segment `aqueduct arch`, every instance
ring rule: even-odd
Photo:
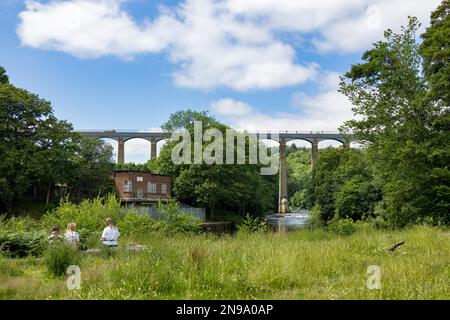
[[[318,159],[319,141],[334,140],[342,143],[344,147],[349,147],[353,137],[349,135],[345,136],[337,132],[298,132],[300,131],[266,132],[261,131],[259,132],[248,132],[258,140],[272,140],[279,143],[280,162],[279,165],[279,207],[281,208],[283,199],[287,198],[287,179],[286,152],[287,142],[295,140],[303,140],[311,143],[311,164],[314,168]],[[156,158],[157,152],[157,143],[162,140],[168,139],[172,136],[169,132],[159,131],[146,132],[142,131],[135,131],[135,132],[115,130],[95,130],[91,131],[83,130],[77,132],[91,137],[112,139],[118,141],[118,163],[124,163],[125,153],[124,146],[125,142],[134,138],[141,138],[150,141],[151,145],[151,159]]]

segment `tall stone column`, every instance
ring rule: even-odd
[[[313,169],[316,165],[318,156],[318,142],[319,142],[317,138],[315,138],[312,140],[311,157],[311,163]]]
[[[344,139],[343,146],[345,148],[350,148],[350,140],[346,139],[345,141]]]
[[[157,156],[157,142],[155,138],[151,138],[150,143],[151,141],[151,159],[155,159]]]
[[[282,203],[283,199],[287,199],[287,177],[286,156],[286,143],[285,139],[281,139],[280,141],[279,152],[279,161],[280,159],[279,168],[279,208],[278,212],[280,213],[286,210],[283,209],[284,204]]]
[[[123,164],[124,162],[124,153],[125,155],[124,147],[124,143],[125,143],[122,138],[118,138],[118,162],[119,164]]]

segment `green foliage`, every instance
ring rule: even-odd
[[[259,217],[253,217],[248,212],[242,220],[241,223],[238,227],[239,231],[244,232],[266,232],[270,230],[270,228],[267,222],[263,218]]]
[[[27,190],[34,184],[47,185],[48,179],[62,181],[66,179],[65,172],[60,171],[61,166],[67,164],[65,157],[71,150],[73,138],[70,132],[72,128],[70,124],[56,119],[53,115],[50,103],[29,92],[15,87],[7,82],[1,81],[0,87],[0,210],[6,209],[10,210],[13,202],[22,198]]]
[[[161,215],[162,219],[157,222],[157,229],[162,232],[166,234],[183,233],[195,233],[200,232],[201,220],[193,216],[188,213],[182,211],[176,201],[172,200],[165,204],[159,204],[159,214]]]
[[[73,155],[75,164],[75,173],[71,182],[72,198],[79,199],[104,196],[113,191],[113,181],[111,177],[115,166],[113,158],[113,147],[103,140],[84,136],[81,136],[75,154]]]
[[[310,210],[310,215],[306,223],[306,228],[310,230],[313,229],[324,229],[325,223],[319,205],[314,205]]]
[[[373,170],[368,161],[365,151],[345,148],[329,148],[320,151],[318,160],[308,192],[310,197],[316,205],[317,217],[326,222],[337,216],[337,218],[350,218],[356,221],[372,215],[374,206],[381,198],[381,189],[375,181],[373,175]]]
[[[0,216],[0,230],[4,231],[19,232],[27,232],[34,231],[42,229],[42,225],[41,221],[33,219],[27,216],[14,217],[7,218],[6,215]]]
[[[48,205],[55,199],[68,195],[78,200],[84,197],[89,197],[101,195],[112,189],[111,174],[114,167],[112,160],[112,147],[102,140],[85,137],[72,131],[72,126],[69,122],[59,120],[55,117],[50,103],[36,95],[10,84],[3,68],[0,68],[0,212],[14,213],[16,204],[21,202],[32,194],[35,201],[42,200]]]
[[[379,192],[373,184],[364,177],[360,175],[356,175],[349,180],[345,182],[336,195],[336,216],[339,218],[349,218],[355,221],[366,218],[372,215],[374,207],[379,198]]]
[[[127,235],[131,235],[136,236],[149,233],[157,229],[157,222],[152,219],[149,215],[140,215],[133,211],[129,211],[119,220],[120,221],[116,224],[122,234]]]
[[[328,226],[331,230],[337,234],[347,236],[352,234],[356,232],[357,231],[357,227],[355,223],[352,219],[348,218],[343,218],[339,219],[333,219],[329,225]]]
[[[25,257],[29,255],[33,255],[36,256],[40,255],[45,247],[46,241],[45,233],[33,231],[7,231],[2,229],[0,232],[0,251],[11,257]]]
[[[25,273],[22,269],[18,268],[16,261],[7,258],[0,255],[0,275],[6,276],[9,277],[17,277],[21,276]]]
[[[302,148],[298,148],[293,145],[287,149],[287,163],[288,185],[288,189],[289,207],[292,209],[308,209],[311,205],[308,190],[310,186],[312,177],[311,166],[311,153],[310,149]]]
[[[430,85],[429,98],[437,104],[442,104],[448,107],[450,104],[450,19],[450,0],[443,0],[436,10],[432,12],[430,26],[422,36],[423,40],[419,48],[421,56],[423,57],[423,64],[424,74]]]
[[[37,221],[28,217],[12,217],[8,219],[4,216],[0,216],[0,252],[4,252],[7,256],[14,257],[25,257],[29,255],[37,256],[41,254],[45,247],[46,243],[46,234],[42,230],[40,221]]]
[[[391,225],[400,227],[429,216],[435,221],[450,224],[450,187],[449,183],[450,141],[448,102],[449,83],[448,70],[448,40],[445,36],[448,31],[448,1],[444,1],[432,16],[432,25],[423,36],[424,42],[420,50],[414,36],[420,25],[416,18],[411,18],[407,27],[403,28],[401,33],[396,34],[389,30],[385,34],[385,41],[377,42],[374,47],[363,55],[364,62],[353,66],[342,79],[340,89],[351,101],[354,106],[353,111],[360,119],[346,122],[343,131],[351,131],[367,149],[368,159],[383,190],[383,216]]]
[[[117,225],[125,215],[125,213],[122,209],[119,201],[114,195],[110,194],[107,198],[100,198],[100,197],[90,200],[84,200],[79,204],[74,204],[67,199],[62,199],[59,206],[55,210],[48,212],[42,217],[43,224],[49,231],[54,225],[58,225],[63,231],[69,223],[74,222],[77,224],[77,228],[81,236],[93,233],[101,233],[101,230],[105,227],[104,220],[110,216]]]
[[[111,217],[120,231],[122,236],[128,236],[141,237],[153,232],[159,231],[166,234],[183,233],[190,233],[199,231],[201,222],[198,218],[194,217],[188,213],[183,212],[179,207],[176,201],[172,200],[165,204],[159,204],[159,208],[160,220],[155,221],[149,215],[141,214],[137,214],[134,210],[122,208],[119,201],[114,195],[110,194],[107,198],[97,198],[90,200],[84,200],[78,205],[70,202],[66,199],[62,200],[59,206],[54,210],[45,214],[42,219],[42,223],[49,231],[53,225],[58,225],[62,230],[69,222],[75,222],[77,225],[77,230],[80,234],[81,242],[89,248],[98,246],[101,233],[105,226],[104,222],[107,217]]]
[[[47,268],[49,274],[55,277],[63,277],[66,273],[68,266],[75,265],[79,266],[81,262],[81,253],[77,250],[76,250],[71,246],[64,242],[56,242],[48,245],[47,249],[44,253],[44,263]]]
[[[413,226],[398,230],[375,230],[364,224],[356,223],[356,232],[349,236],[343,236],[324,229],[295,231],[284,234],[255,232],[234,236],[216,236],[205,234],[176,234],[172,236],[164,236],[159,233],[152,233],[138,242],[147,248],[139,252],[119,249],[108,259],[102,256],[84,255],[82,261],[82,290],[66,290],[64,278],[40,277],[47,267],[42,259],[0,259],[0,299],[45,299],[56,300],[79,299],[151,299],[168,300],[229,299],[233,300],[276,299],[335,299],[392,300],[420,300],[447,299],[449,295],[448,283],[450,259],[450,246],[445,245],[449,238],[449,229],[424,226]],[[380,265],[383,269],[382,290],[365,290],[367,266],[374,264]],[[392,253],[387,248],[401,241],[407,242]]]
[[[174,179],[173,189],[174,195],[181,202],[194,206],[207,208],[211,218],[224,212],[235,212],[235,214],[243,216],[245,212],[252,212],[256,214],[262,214],[267,211],[274,209],[276,202],[276,182],[273,177],[264,177],[259,174],[260,165],[224,165],[188,164],[176,165],[172,162],[171,153],[177,142],[168,142],[161,150],[159,157],[150,161],[148,166],[152,172],[171,175]],[[162,127],[166,130],[171,131],[183,129],[189,131],[193,138],[194,121],[201,121],[204,131],[211,128],[215,128],[221,131],[224,136],[227,127],[205,112],[198,112],[186,110],[171,115],[169,120]],[[226,139],[224,139],[223,149],[225,153]],[[210,143],[204,142],[203,148],[207,147]]]
[[[9,83],[9,79],[6,73],[6,71],[1,65],[0,67],[0,84],[7,84]]]

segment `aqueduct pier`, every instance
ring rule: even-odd
[[[342,143],[344,147],[349,147],[353,137],[340,134],[339,132],[331,132],[323,131],[315,132],[287,131],[269,132],[260,131],[256,132],[247,132],[256,139],[273,140],[279,143],[280,162],[279,169],[279,212],[282,212],[281,208],[282,199],[287,198],[287,179],[286,152],[287,142],[295,140],[303,140],[311,143],[311,164],[313,168],[317,162],[318,152],[318,145],[320,141],[327,140],[334,140]],[[171,133],[163,131],[142,131],[108,130],[75,130],[79,133],[90,137],[99,138],[106,138],[116,140],[118,144],[118,163],[124,163],[125,155],[124,145],[126,141],[137,138],[148,140],[151,144],[150,154],[152,159],[156,158],[157,154],[157,142],[171,138]]]

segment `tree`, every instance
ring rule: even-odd
[[[111,145],[102,140],[85,136],[81,136],[79,142],[78,150],[74,155],[74,161],[76,169],[76,173],[73,178],[72,185],[72,191],[76,200],[100,196],[112,191],[113,189],[113,185],[112,174],[115,167],[113,159],[113,149]]]
[[[385,41],[380,41],[374,44],[374,48],[365,52],[362,58],[364,62],[352,66],[350,71],[341,78],[340,89],[353,103],[353,111],[360,119],[347,121],[342,128],[343,131],[352,131],[361,143],[367,147],[367,153],[377,174],[383,182],[383,206],[385,210],[385,216],[395,227],[416,221],[425,217],[432,217],[435,221],[450,223],[448,194],[448,153],[449,147],[448,132],[444,134],[436,123],[441,123],[448,107],[441,104],[432,103],[429,98],[429,84],[422,72],[423,60],[419,53],[419,46],[416,41],[415,34],[420,25],[416,18],[410,18],[408,26],[397,35],[390,30],[385,32]]]
[[[450,0],[444,0],[435,11],[432,12],[430,26],[424,34],[422,34],[423,41],[419,48],[419,52],[423,58],[423,63],[424,75],[430,84],[429,96],[432,101],[437,104],[443,104],[448,107],[450,104],[450,19]]]
[[[297,148],[294,143],[292,146],[287,149],[287,162],[288,184],[288,195],[290,208],[297,209],[305,209],[309,207],[307,195],[307,190],[311,181],[311,156],[310,149],[302,148]]]
[[[1,65],[0,67],[0,84],[7,84],[9,83],[9,79],[6,73],[6,71]]]
[[[112,147],[99,140],[82,137],[73,131],[72,125],[55,117],[50,103],[36,95],[10,84],[3,68],[0,67],[0,212],[6,211],[12,212],[16,205],[20,203],[32,193],[34,200],[40,200],[41,190],[45,193],[45,201],[48,205],[57,190],[61,191],[57,198],[64,196],[66,191],[75,191],[77,197],[82,196],[94,196],[111,189],[111,175],[114,166],[112,162]]]
[[[361,175],[356,175],[344,183],[336,195],[336,208],[335,212],[338,219],[344,219],[349,218],[355,221],[364,219],[373,215],[375,205],[380,199],[381,193],[372,182],[372,181]]]
[[[159,157],[150,161],[147,166],[154,172],[174,176],[174,194],[179,201],[192,205],[206,207],[213,218],[218,213],[232,212],[243,216],[248,212],[259,214],[274,209],[276,202],[276,188],[271,187],[273,179],[260,176],[259,171],[260,165],[224,165],[214,164],[210,165],[202,164],[185,164],[175,165],[171,158],[171,152],[177,142],[167,142],[161,150]],[[194,125],[195,121],[202,121],[203,132],[208,129],[215,128],[225,134],[227,127],[205,112],[198,112],[186,110],[171,115],[169,120],[162,127],[169,132],[182,129],[187,130],[193,137]],[[204,142],[203,149],[207,146],[208,142]],[[225,138],[223,151],[225,152]]]
[[[0,71],[0,129],[0,200],[2,209],[10,211],[14,201],[20,200],[33,185],[38,186],[42,180],[56,180],[55,174],[59,174],[58,169],[48,164],[54,164],[61,160],[60,155],[65,153],[72,142],[70,131],[71,125],[63,121],[57,120],[53,115],[50,103],[22,89],[17,88],[10,84],[3,68]]]
[[[429,157],[432,164],[428,178],[424,183],[430,187],[426,191],[427,200],[431,201],[431,205],[434,209],[434,216],[439,218],[446,215],[445,222],[450,223],[450,188],[449,184],[450,178],[450,172],[448,166],[450,162],[450,114],[450,0],[444,0],[431,15],[431,21],[430,26],[422,36],[423,41],[419,48],[419,52],[423,58],[423,64],[424,76],[428,83],[429,87],[426,98],[433,107],[433,112],[429,122],[431,127],[429,139],[429,145],[432,146],[432,153]]]
[[[328,148],[321,151],[318,158],[317,164],[313,171],[313,175],[308,193],[312,205],[316,205],[321,220],[327,222],[334,218],[350,218],[358,220],[371,215],[376,204],[381,198],[381,187],[374,181],[373,172],[365,151],[361,150],[345,148]]]

